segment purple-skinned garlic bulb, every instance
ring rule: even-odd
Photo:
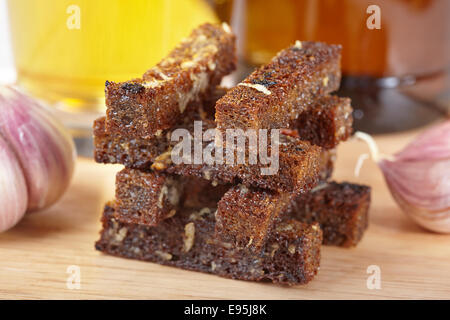
[[[31,212],[45,208],[56,202],[66,190],[73,174],[76,154],[72,139],[62,126],[37,102],[13,87],[9,86],[0,86],[0,136],[7,146],[9,150],[13,155],[22,176],[25,180],[27,199],[26,211]],[[3,167],[0,173],[2,181],[7,184],[9,180],[12,187],[15,183],[13,176],[18,175]],[[0,215],[13,214],[2,207]],[[0,193],[0,203],[4,200]]]
[[[450,233],[450,119],[434,126],[423,133],[401,151],[392,156],[386,156],[380,155],[370,136],[361,132],[354,133],[356,137],[368,142],[372,153],[372,157],[378,164],[384,175],[387,184],[395,200],[403,211],[422,227],[435,232],[444,233]]]

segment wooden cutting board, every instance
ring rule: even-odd
[[[94,250],[94,243],[97,239],[100,228],[99,220],[103,205],[108,200],[112,199],[114,192],[114,176],[121,166],[95,164],[92,160],[79,158],[72,186],[59,203],[46,211],[28,215],[16,228],[0,235],[0,298],[92,299],[96,298],[141,299],[319,299],[450,298],[450,235],[439,235],[428,232],[415,225],[396,206],[376,165],[369,160],[365,162],[359,178],[355,178],[353,172],[358,155],[369,151],[364,143],[352,140],[342,144],[338,150],[338,158],[334,178],[338,181],[344,180],[371,185],[373,189],[370,216],[370,226],[358,248],[348,249],[323,246],[321,268],[315,279],[307,285],[290,287],[225,279],[216,276],[181,270],[150,263],[123,259],[105,255]],[[382,152],[392,153],[400,149],[419,132],[415,131],[402,134],[378,136],[376,140]],[[368,289],[368,266],[379,266],[381,283],[381,289]],[[68,266],[73,266],[80,271],[80,288],[67,288]]]

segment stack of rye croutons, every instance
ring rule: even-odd
[[[308,283],[319,270],[321,244],[347,247],[356,245],[367,227],[371,188],[355,184],[330,182],[337,144],[350,136],[352,131],[352,110],[349,99],[328,95],[339,88],[341,46],[315,42],[299,42],[280,52],[266,65],[256,70],[242,82],[228,90],[219,86],[221,79],[236,68],[235,38],[228,25],[204,24],[196,29],[164,59],[140,78],[122,83],[106,82],[107,115],[94,122],[95,158],[98,163],[120,163],[126,167],[116,175],[116,199],[107,204],[103,212],[101,238],[96,244],[97,250],[117,256],[148,261],[243,280],[267,280],[290,285]],[[250,137],[246,132],[254,132],[259,142],[266,140],[265,155],[276,155],[276,166],[265,172],[270,163],[258,153],[257,161],[250,161],[253,150],[231,148],[236,139]],[[180,137],[186,138],[183,145],[181,161],[174,161],[174,152],[180,153]],[[192,154],[196,154],[202,149],[204,158],[192,162]],[[221,152],[226,155],[226,161],[219,161]],[[206,149],[215,157],[204,157]],[[228,132],[238,133],[228,140]]]

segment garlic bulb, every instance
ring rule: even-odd
[[[28,196],[27,211],[33,211],[45,208],[57,201],[67,188],[73,173],[75,158],[75,148],[72,140],[59,123],[54,119],[34,100],[10,86],[0,87],[0,133],[13,151],[19,163],[26,181]]]
[[[387,184],[394,198],[403,211],[411,217],[416,223],[429,230],[442,233],[450,233],[450,119],[426,131],[418,137],[405,148],[392,157],[380,156],[373,146],[374,141],[370,142],[373,156],[383,173]],[[358,132],[356,136],[364,140],[371,140],[362,133]]]
[[[15,156],[4,139],[0,135],[0,196],[3,200],[0,206],[0,232],[7,230],[13,226],[22,218],[26,211],[28,198],[25,179],[19,164]]]

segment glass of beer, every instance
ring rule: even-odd
[[[342,45],[342,65],[343,79],[339,94],[351,97],[354,110],[355,127],[372,133],[398,131],[412,128],[428,123],[450,112],[450,1],[446,0],[236,0],[216,0],[215,6],[220,18],[229,21],[234,30],[238,35],[238,48],[244,65],[251,69],[270,60],[277,52],[298,40],[320,41]]]
[[[215,22],[217,18],[211,7],[203,0],[61,0],[8,0],[8,8],[12,43],[18,78],[18,84],[30,94],[42,100],[78,135],[91,135],[92,120],[105,112],[104,97],[104,81],[124,81],[139,77],[170,51],[181,39],[189,34],[192,29],[205,22]]]

